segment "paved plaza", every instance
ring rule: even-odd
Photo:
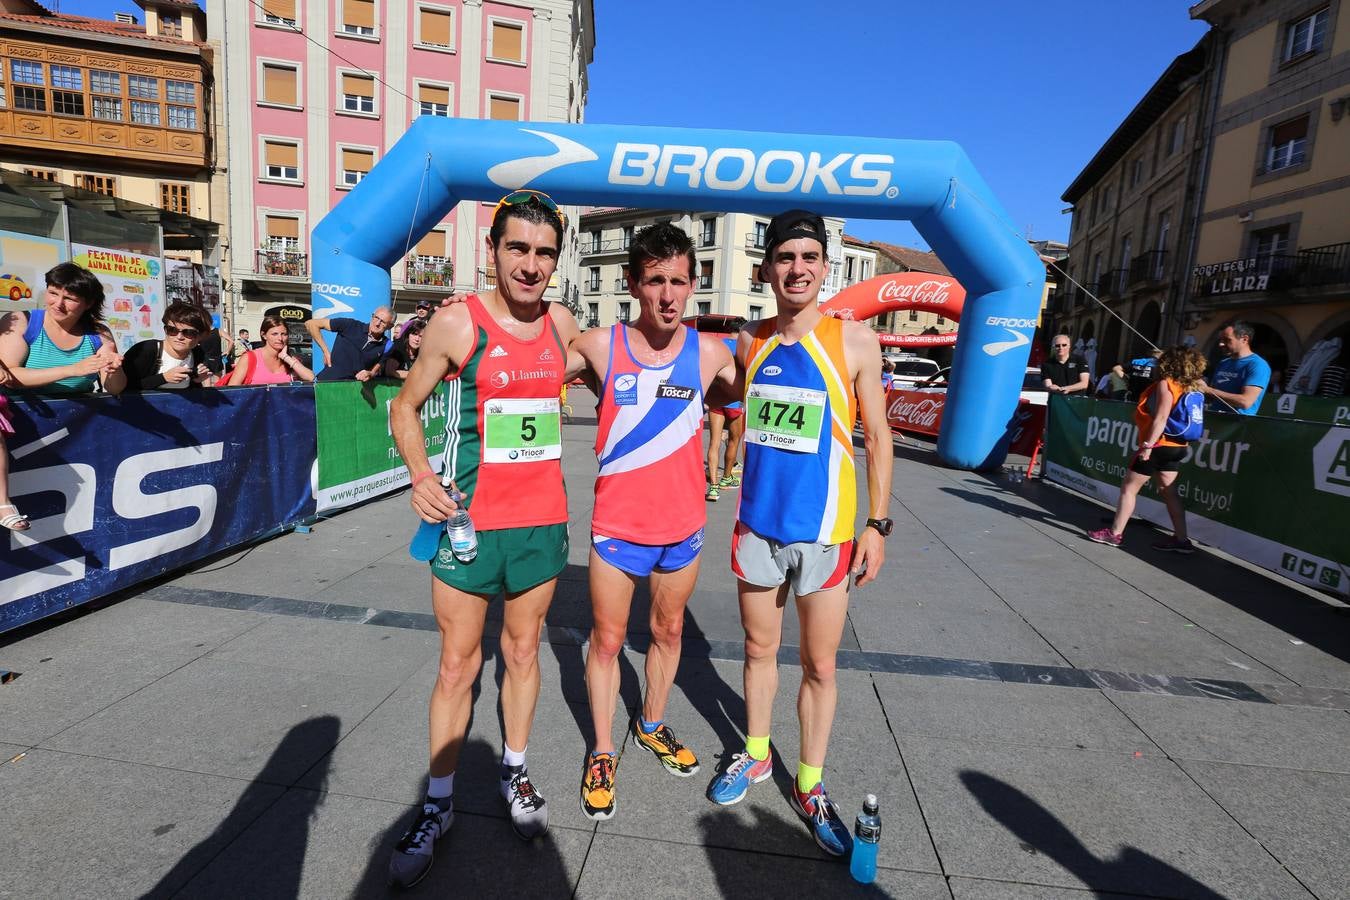
[[[696,897],[841,896],[1037,900],[1092,898],[1350,898],[1350,615],[1344,607],[1214,553],[1179,558],[1151,550],[1157,532],[1136,523],[1119,550],[1084,540],[1106,510],[1049,485],[940,468],[928,444],[898,441],[889,555],[879,581],[855,593],[839,664],[840,703],[824,779],[850,824],[867,792],[879,794],[884,826],[877,883],[864,889],[817,849],[786,800],[798,754],[794,704],[799,675],[795,613],[787,616],[775,726],[776,776],[734,807],[716,807],[703,796],[723,753],[742,747],[741,632],[727,556],[736,492],[709,506],[709,544],[685,626],[684,658],[667,718],[705,764],[698,776],[678,780],[627,744],[618,766],[616,818],[598,825],[584,818],[576,801],[589,728],[582,664],[589,619],[586,573],[595,427],[584,390],[574,391],[564,453],[572,512],[570,564],[560,580],[541,657],[543,687],[529,754],[531,777],[552,807],[548,838],[525,846],[512,835],[495,785],[501,733],[495,707],[502,666],[494,642],[501,604],[493,608],[469,742],[456,781],[456,820],[429,877],[407,895],[431,897]],[[0,688],[0,897],[383,897],[388,856],[424,789],[427,697],[435,676],[437,644],[425,568],[406,555],[415,522],[402,493],[150,584],[98,609],[0,638],[0,667],[21,674]],[[639,702],[647,607],[639,594],[615,727],[618,734]]]

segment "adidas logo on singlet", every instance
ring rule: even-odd
[[[504,357],[508,356],[508,352],[500,345],[496,345],[489,354],[489,357],[493,358]]]

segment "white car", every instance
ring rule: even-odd
[[[893,387],[900,389],[912,389],[921,382],[939,373],[940,368],[936,362],[930,359],[911,354],[891,354],[883,357],[894,365],[893,378]]]
[[[1024,379],[1019,397],[1034,405],[1046,406],[1049,394],[1045,389],[1040,367],[1027,367],[1024,374]],[[940,369],[936,374],[920,382],[911,389],[921,391],[939,391],[943,392],[947,390],[950,367]]]

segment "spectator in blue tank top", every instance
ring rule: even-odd
[[[64,262],[46,272],[46,291],[43,308],[27,312],[10,312],[0,322],[0,359],[13,373],[14,389],[52,395],[92,393],[101,382],[103,391],[116,395],[125,388],[126,378],[122,368],[122,359],[102,319],[104,292],[101,284],[91,272],[73,263]]]
[[[1243,415],[1256,415],[1265,392],[1270,384],[1271,370],[1269,364],[1252,350],[1254,328],[1246,322],[1238,321],[1225,328],[1219,335],[1219,348],[1227,355],[1217,366],[1204,392],[1211,399],[1208,406],[1215,411],[1234,411]]]

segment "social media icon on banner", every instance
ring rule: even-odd
[[[1317,573],[1317,563],[1313,560],[1300,560],[1299,575],[1306,578],[1311,579],[1315,577]]]
[[[1323,566],[1319,576],[1319,582],[1324,585],[1333,588],[1338,588],[1340,584],[1341,574],[1338,570],[1329,566]]]
[[[1295,554],[1285,552],[1283,555],[1281,564],[1283,569],[1292,572],[1296,570],[1298,558]]]

